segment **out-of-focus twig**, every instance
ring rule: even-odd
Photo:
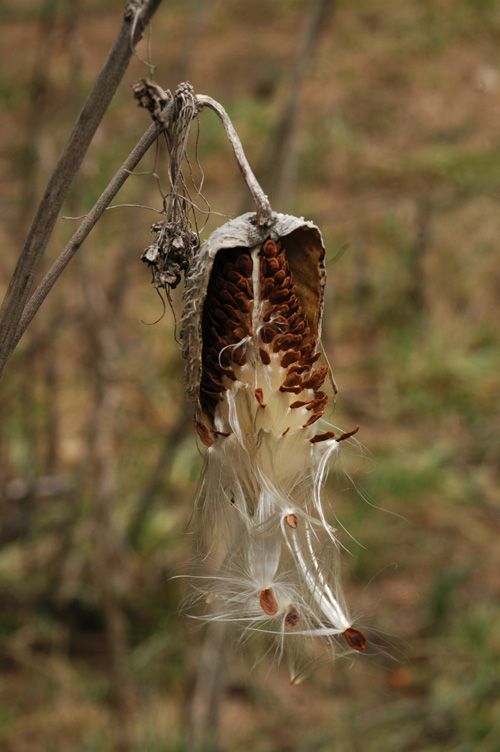
[[[93,487],[93,512],[94,542],[92,559],[94,574],[94,585],[105,623],[111,695],[115,717],[116,742],[115,749],[119,752],[133,752],[133,730],[134,688],[128,664],[127,626],[120,595],[120,584],[125,582],[126,573],[122,565],[123,547],[121,539],[114,526],[112,513],[118,490],[118,480],[115,445],[121,396],[120,383],[116,373],[119,348],[115,330],[112,325],[116,311],[111,312],[103,288],[93,282],[82,263],[81,276],[85,300],[85,320],[94,372],[94,407],[90,422],[88,453],[90,477]]]
[[[16,347],[24,333],[51,290],[55,283],[102,215],[120,188],[160,133],[160,127],[156,125],[151,125],[129,155],[101,195],[95,204],[82,221],[79,227],[61,253],[56,259],[31,296],[25,308],[12,342],[12,350]]]
[[[266,185],[275,205],[285,205],[292,200],[295,188],[297,159],[297,121],[300,110],[302,90],[307,71],[321,35],[326,29],[328,15],[333,9],[335,0],[316,0],[305,20],[301,42],[298,48],[289,83],[289,92],[272,138],[272,142],[265,150],[262,169],[258,171]]]
[[[184,415],[174,428],[172,432],[168,433],[165,437],[156,462],[149,478],[136,505],[131,519],[129,523],[126,537],[130,546],[136,547],[138,543],[156,497],[171,467],[174,448],[182,438],[186,430],[187,423]]]
[[[0,374],[3,369],[15,345],[19,323],[32,288],[34,278],[61,208],[74,176],[79,168],[96,131],[123,76],[135,47],[161,0],[128,0],[123,21],[111,50],[83,107],[45,190],[10,282],[0,312]]]
[[[50,86],[50,69],[54,53],[54,35],[57,25],[59,9],[59,3],[52,0],[43,0],[39,11],[37,37],[35,46],[32,76],[29,86],[28,107],[23,125],[25,129],[24,143],[22,147],[21,172],[22,178],[17,226],[24,235],[34,207],[38,188],[39,167],[41,159],[42,143],[45,135],[43,125],[48,110]],[[32,126],[36,121],[36,129]]]
[[[208,750],[215,752],[218,746],[217,739],[218,735],[219,713],[224,686],[224,680],[227,666],[226,659],[231,647],[227,640],[228,626],[225,622],[214,622],[208,626],[200,658],[187,721],[186,738],[186,752],[204,752]]]
[[[189,18],[189,25],[186,35],[183,49],[177,70],[175,80],[183,81],[190,80],[191,76],[191,69],[193,61],[199,53],[200,38],[204,31],[209,17],[209,13],[215,5],[208,0],[194,0],[192,12]]]

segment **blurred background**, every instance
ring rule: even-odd
[[[202,459],[183,394],[181,354],[175,335],[182,290],[165,311],[139,255],[151,241],[150,225],[158,220],[167,179],[165,151],[150,152],[114,202],[103,217],[46,302],[5,371],[0,408],[0,749],[10,752],[221,749],[254,752],[496,751],[500,749],[500,573],[497,408],[500,362],[495,326],[498,322],[500,212],[500,3],[496,0],[252,0],[164,0],[138,53],[156,65],[155,78],[165,89],[185,80],[224,103],[275,209],[311,218],[322,229],[329,256],[324,335],[340,391],[333,421],[348,430],[359,422],[361,447],[346,447],[327,484],[350,554],[343,555],[343,579],[355,620],[371,638],[369,654],[318,665],[299,686],[290,686],[286,666],[275,667],[256,641],[234,651],[230,636],[210,638],[179,610],[186,588],[171,576],[183,572],[196,544],[189,524]],[[122,0],[4,0],[0,9],[2,126],[0,132],[2,197],[0,283],[3,294],[39,198],[75,118],[120,26]],[[137,109],[129,86],[151,70],[135,57],[100,128],[65,205],[64,216],[81,216],[88,210],[149,123],[147,112]],[[211,209],[203,235],[251,205],[219,122],[208,110],[200,116],[198,158],[205,174],[203,194]],[[46,268],[77,226],[76,220],[60,219],[44,261]],[[204,672],[222,652],[221,672]]]

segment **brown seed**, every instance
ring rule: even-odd
[[[290,404],[290,408],[294,409],[297,408],[303,407],[310,403],[306,402],[308,401],[303,401],[297,400],[299,401],[294,401],[294,402]]]
[[[228,370],[229,370],[231,363],[231,355],[229,349],[227,349],[221,348],[219,352],[220,364],[221,362],[222,367]]]
[[[298,519],[296,514],[295,513],[291,513],[287,515],[286,514],[285,520],[286,524],[292,529],[296,529],[298,524]]]
[[[263,265],[263,270],[264,276],[268,277],[272,277],[280,270],[280,265],[278,259],[271,257],[266,259]]]
[[[289,426],[282,432],[281,437],[283,437],[287,435],[290,429],[290,426]]]
[[[239,322],[242,323],[245,319],[241,312],[234,305],[230,305],[226,303],[222,307],[223,312],[225,313],[229,321],[237,323]]]
[[[222,289],[224,290],[221,290],[218,296],[219,300],[223,302],[224,303],[232,304],[234,301],[234,299],[227,289]]]
[[[227,313],[220,307],[213,305],[210,311],[210,319],[212,320],[214,328],[219,328],[220,324],[225,324],[227,320]]]
[[[302,386],[290,387],[286,387],[282,385],[282,386],[279,387],[279,391],[292,393],[297,395],[301,393],[303,391]]]
[[[219,378],[208,371],[205,371],[202,378],[201,387],[214,390],[218,392],[224,390],[224,386],[222,382]]]
[[[323,366],[312,372],[311,376],[307,380],[303,382],[303,388],[313,389],[316,391],[322,386],[328,373],[328,366]]]
[[[298,321],[295,325],[290,327],[291,331],[295,334],[302,334],[304,333],[306,329],[306,325],[305,321],[301,320],[303,321]]]
[[[251,306],[251,302],[241,291],[234,297],[234,301],[237,305],[239,309],[245,313],[249,313]]]
[[[320,411],[324,412],[328,401],[328,397],[326,396],[320,399],[315,399],[310,402],[307,408],[308,411],[316,412]]]
[[[261,297],[264,299],[268,299],[270,295],[274,288],[274,281],[271,279],[266,279],[263,284],[262,286],[261,293]]]
[[[247,361],[246,354],[246,345],[239,345],[232,353],[232,359],[237,365],[241,366],[245,365]]]
[[[321,434],[317,434],[309,440],[312,444],[335,438],[335,436],[334,432],[329,431]]]
[[[301,365],[297,363],[297,364],[292,365],[289,369],[290,372],[294,372],[300,374],[302,374],[310,371],[310,367],[306,365]]]
[[[313,413],[309,419],[302,427],[304,428],[310,426],[322,417],[323,411],[319,411],[321,412]]]
[[[234,338],[238,341],[244,338],[245,336],[245,331],[242,326],[238,326],[234,328],[233,332]]]
[[[283,269],[279,269],[274,276],[274,281],[277,286],[281,286],[283,282],[288,279],[289,280],[290,278],[288,277]]]
[[[301,385],[301,380],[299,375],[295,373],[288,373],[282,385],[282,386],[287,387],[295,387]]]
[[[268,352],[263,348],[259,348],[259,352],[261,360],[264,365],[269,365],[271,361],[271,358]]]
[[[234,269],[227,274],[226,275],[227,279],[238,287],[242,284],[244,285],[248,285],[248,282],[245,277],[238,272]]]
[[[270,301],[274,304],[283,304],[288,302],[291,296],[289,289],[281,289],[274,287],[273,291],[268,296]]]
[[[254,394],[256,399],[258,403],[261,407],[265,407],[266,406],[264,400],[263,390],[260,388],[258,388],[254,390]]]
[[[364,651],[366,649],[368,642],[364,635],[358,630],[354,628],[350,627],[343,632],[343,635],[348,644],[351,648],[360,652]]]
[[[264,325],[260,331],[260,335],[262,340],[265,344],[269,344],[273,340],[277,333],[277,331],[275,327],[271,325]]]
[[[214,440],[209,430],[203,423],[196,421],[195,426],[197,432],[201,440],[205,446],[210,447],[214,445]]]
[[[279,364],[284,368],[288,368],[292,363],[297,361],[300,357],[300,352],[297,350],[288,350],[282,358]]]
[[[292,628],[296,626],[300,619],[300,615],[298,611],[295,606],[291,605],[288,610],[285,617],[285,623],[287,627]]]
[[[241,276],[238,281],[234,286],[238,290],[244,294],[249,300],[253,300],[253,291],[249,281],[245,279],[245,278]]]
[[[278,612],[279,608],[278,604],[271,588],[266,588],[260,592],[259,601],[260,606],[262,610],[266,615],[270,616],[274,616]]]
[[[269,257],[276,256],[279,252],[280,248],[278,244],[274,241],[272,239],[268,239],[263,245],[262,252],[264,256]]]
[[[242,274],[246,277],[250,277],[252,273],[253,266],[251,257],[247,253],[243,253],[239,255],[239,256],[236,262],[236,266],[238,270]]]
[[[232,273],[235,269],[235,266],[233,262],[229,261],[226,261],[223,265],[221,270],[222,276],[227,278],[231,272]]]
[[[306,362],[312,365],[315,362],[320,358],[321,354],[322,353],[318,352],[313,355],[308,357],[305,356],[305,362]]]
[[[300,337],[298,338],[290,334],[281,334],[275,337],[273,344],[273,352],[284,351],[295,348],[300,342]]]
[[[357,425],[352,431],[345,433],[341,434],[337,440],[339,442],[343,441],[351,437],[356,434],[359,430],[359,425]]]

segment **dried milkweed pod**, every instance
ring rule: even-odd
[[[205,618],[243,621],[249,628],[295,635],[328,637],[354,634],[343,600],[336,567],[337,539],[322,510],[321,491],[328,459],[340,447],[334,433],[318,427],[330,397],[323,388],[330,367],[321,362],[320,341],[325,280],[324,249],[321,233],[313,223],[289,215],[277,214],[271,227],[259,227],[250,213],[223,224],[201,247],[186,278],[182,332],[188,394],[193,402],[195,423],[201,441],[208,447],[204,481],[201,493],[206,512],[221,506],[233,533],[222,567],[207,587],[214,610]],[[325,564],[324,548],[328,542],[332,551]]]

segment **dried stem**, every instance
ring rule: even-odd
[[[261,226],[266,226],[272,224],[272,211],[268,197],[263,191],[254,174],[248,162],[238,135],[227,113],[220,103],[206,95],[197,95],[196,100],[199,108],[207,107],[213,110],[218,116],[222,122],[229,140],[233,149],[234,154],[243,177],[248,187],[257,206],[257,223]]]
[[[9,285],[0,313],[0,374],[12,351],[20,320],[33,285],[34,278],[57,219],[58,215],[73,179],[81,164],[96,131],[126,70],[135,46],[161,0],[129,0],[119,32],[91,92],[80,113],[43,195]]]

